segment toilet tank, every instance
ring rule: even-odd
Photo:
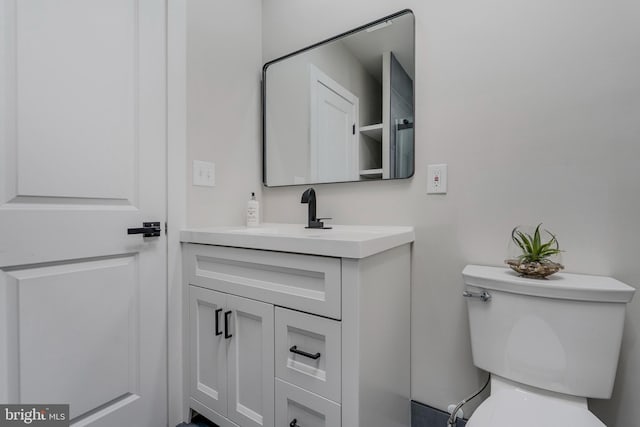
[[[635,292],[634,288],[608,277],[561,273],[542,279],[522,278],[507,268],[467,265],[463,271],[467,292],[476,294],[486,291],[491,297],[486,301],[477,297],[467,297],[473,359],[476,366],[507,379],[548,390],[583,397],[610,398],[615,378],[622,337],[626,306]]]

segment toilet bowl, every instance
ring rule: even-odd
[[[587,398],[611,398],[622,337],[626,304],[632,299],[635,289],[612,278],[573,274],[557,274],[546,280],[524,278],[505,268],[468,265],[463,272],[465,283],[474,365],[491,373],[491,395],[475,410],[466,427],[605,427],[603,423],[587,409]]]
[[[467,427],[565,427],[569,426],[592,427],[606,427],[603,423],[588,410],[586,399],[551,392],[508,381],[497,376],[491,376],[491,395],[476,410],[468,422]]]

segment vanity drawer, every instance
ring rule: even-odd
[[[197,244],[186,244],[184,250],[184,269],[187,273],[188,283],[295,309],[339,319],[341,315],[341,258],[297,254]]]
[[[275,349],[276,377],[337,402],[341,402],[341,322],[317,316],[277,307],[275,313]]]
[[[276,426],[322,427],[341,427],[341,406],[336,403],[301,388],[276,378],[275,414]]]

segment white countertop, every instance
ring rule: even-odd
[[[306,229],[304,224],[290,224],[266,223],[256,227],[233,226],[187,229],[181,230],[181,241],[187,243],[194,243],[299,253],[348,258],[364,258],[383,251],[415,241],[414,227],[405,226],[371,226],[329,225],[333,229]]]

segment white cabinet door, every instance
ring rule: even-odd
[[[160,0],[0,0],[0,320],[0,403],[69,403],[73,426],[167,426],[167,319],[166,238],[163,231],[158,237],[127,236],[127,228],[141,228],[144,222],[166,222],[166,1]]]
[[[224,329],[227,295],[225,294],[189,285],[190,365],[190,396],[223,416],[227,416],[227,340],[225,336]]]
[[[273,305],[235,296],[227,295],[227,301],[228,309],[232,311],[231,337],[229,341],[228,366],[228,389],[229,393],[228,408],[228,418],[244,427],[274,427],[274,309]]]

